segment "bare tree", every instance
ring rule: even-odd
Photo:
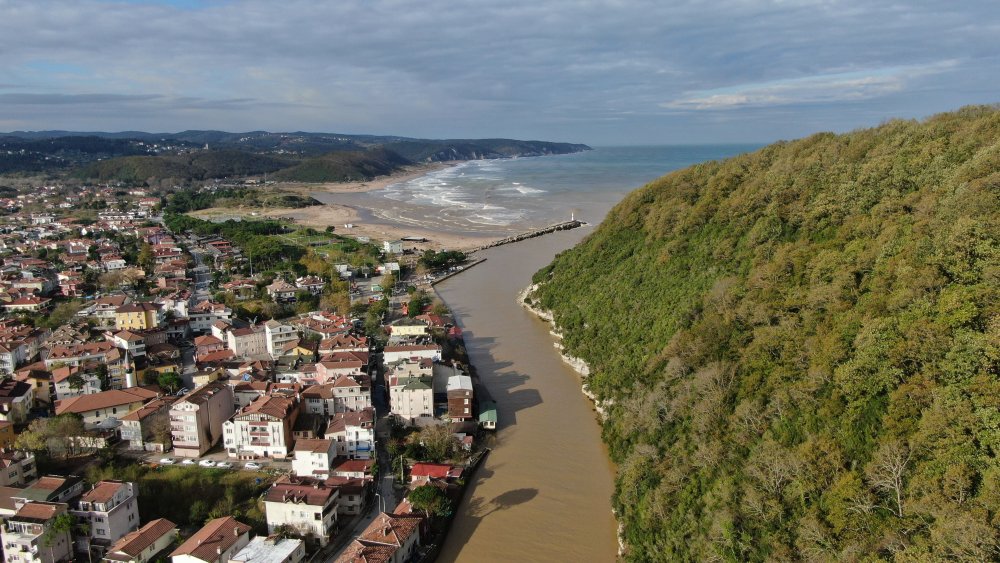
[[[912,452],[905,443],[898,440],[891,440],[881,445],[866,468],[866,474],[872,487],[887,494],[895,496],[896,504],[895,514],[899,517],[904,517],[903,498],[903,492],[904,480],[908,465],[911,459]]]

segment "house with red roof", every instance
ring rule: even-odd
[[[411,468],[410,472],[411,482],[418,481],[424,479],[438,479],[449,480],[461,478],[463,471],[461,467],[455,466],[448,464],[424,463],[416,463]]]

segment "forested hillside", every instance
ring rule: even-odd
[[[300,182],[336,182],[369,180],[379,176],[389,175],[411,162],[394,152],[381,148],[376,148],[362,151],[344,151],[334,152],[318,157],[306,159],[300,163],[280,171],[273,176],[277,180]]]
[[[991,560],[1000,557],[1000,233],[1000,110],[980,107],[934,117],[924,122],[898,121],[844,135],[822,134],[672,173],[630,194],[590,237],[534,276],[543,285],[528,299],[553,312],[568,354],[587,360],[593,371],[586,384],[608,408],[602,433],[619,468],[613,505],[622,523],[630,561],[889,560]]]

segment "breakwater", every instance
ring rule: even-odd
[[[575,220],[570,220],[534,230],[500,239],[475,248],[469,252],[475,252],[491,248],[514,243],[522,241],[555,232],[573,229],[586,225],[586,222]]]

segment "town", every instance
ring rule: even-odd
[[[5,562],[95,561],[192,563],[334,561],[433,561],[469,477],[488,450],[484,440],[497,425],[497,408],[467,359],[461,332],[444,303],[436,298],[430,283],[461,269],[468,259],[462,252],[404,248],[408,241],[353,238],[269,220],[209,222],[186,215],[191,194],[141,187],[47,185],[33,190],[6,188],[0,201],[0,310],[0,514]],[[216,185],[194,190],[210,200],[218,195]]]

